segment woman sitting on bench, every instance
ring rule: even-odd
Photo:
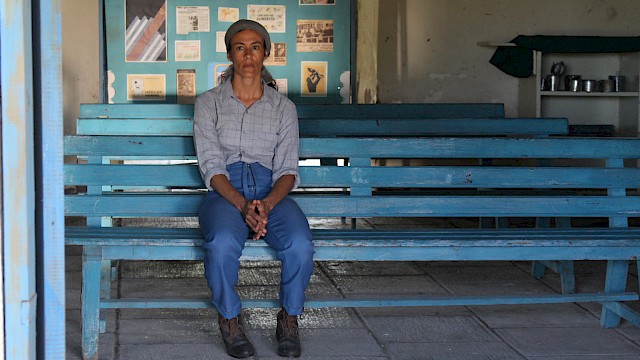
[[[232,62],[218,86],[198,96],[195,105],[194,128],[194,141],[202,177],[209,190],[199,210],[199,222],[204,235],[206,252],[205,275],[212,293],[212,302],[219,314],[218,321],[227,352],[231,357],[242,358],[252,356],[255,351],[240,322],[241,300],[235,290],[238,279],[239,261],[246,239],[251,235],[255,241],[261,237],[275,250],[282,263],[280,298],[282,309],[277,316],[278,355],[298,357],[301,352],[298,330],[297,316],[302,313],[305,297],[305,291],[314,267],[312,237],[306,217],[296,203],[286,195],[299,183],[298,168],[299,141],[297,112],[294,103],[272,88],[273,79],[263,65],[264,59],[269,56],[271,45],[269,34],[261,24],[249,20],[240,20],[230,26],[225,35],[228,60]]]

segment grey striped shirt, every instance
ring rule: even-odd
[[[195,103],[194,126],[194,142],[201,175],[208,189],[212,190],[210,182],[214,175],[223,174],[230,178],[225,166],[239,161],[250,163],[257,162],[273,171],[272,184],[281,176],[287,174],[295,175],[295,187],[299,185],[298,166],[299,134],[297,112],[293,102],[263,82],[263,96],[248,108],[234,95],[231,80],[226,82],[198,96]]]

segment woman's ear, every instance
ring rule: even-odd
[[[227,52],[227,60],[230,61],[231,61],[231,56],[229,52]]]

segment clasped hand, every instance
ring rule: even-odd
[[[271,209],[271,208],[267,202],[260,200],[246,200],[242,209],[242,214],[246,224],[247,224],[254,233],[253,240],[257,240],[266,235],[266,227],[268,220],[268,215]]]

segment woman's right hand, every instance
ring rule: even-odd
[[[256,240],[262,237],[266,234],[266,218],[261,215],[260,212],[261,206],[260,201],[256,200],[245,200],[245,201],[242,207],[241,212],[246,224],[253,230],[254,234],[253,239]]]

